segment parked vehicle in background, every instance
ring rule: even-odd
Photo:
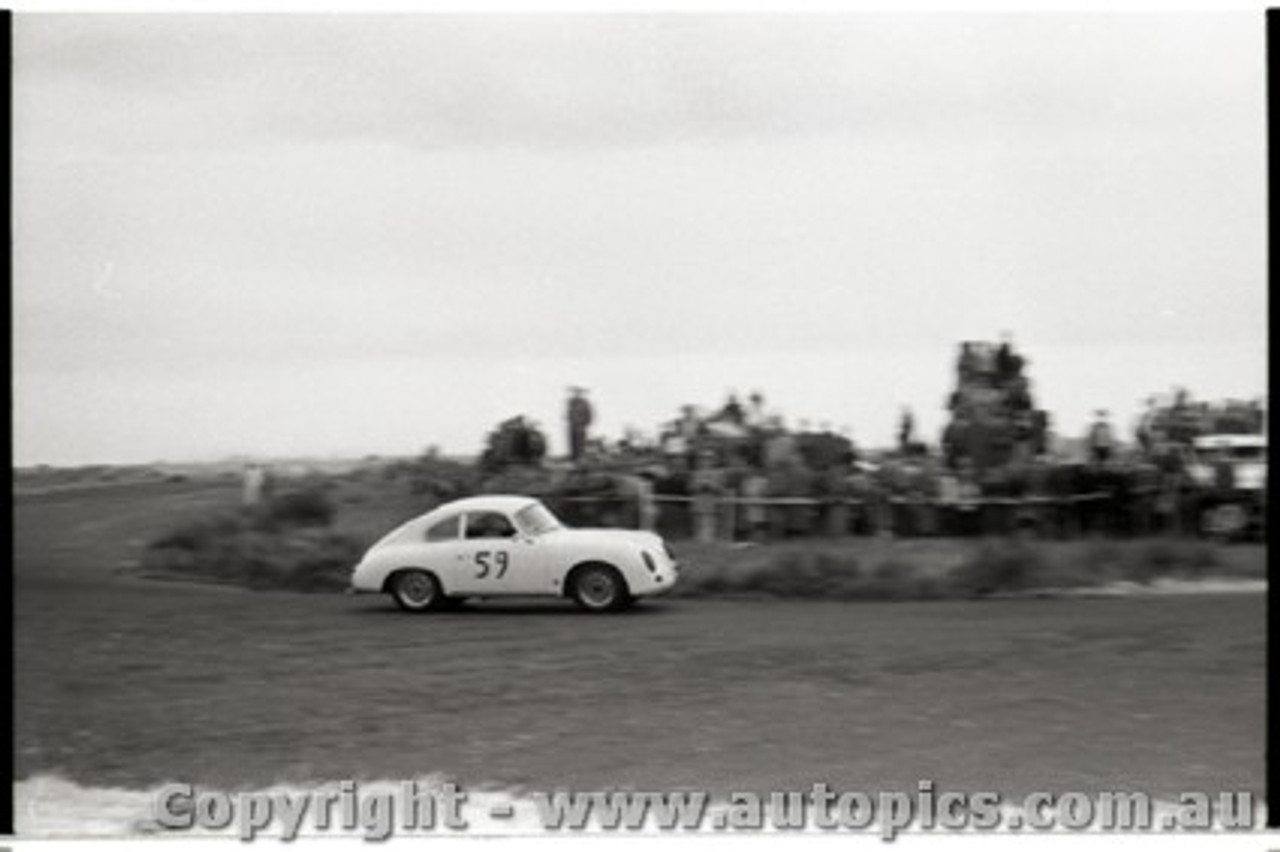
[[[1267,437],[1261,434],[1220,434],[1197,437],[1193,440],[1188,465],[1188,474],[1200,494],[1199,508],[1201,531],[1216,537],[1232,539],[1264,531],[1267,473]]]

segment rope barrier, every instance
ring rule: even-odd
[[[885,500],[894,505],[926,505],[939,507],[964,508],[987,506],[1061,505],[1112,499],[1112,495],[1098,492],[1057,497],[1037,495],[1022,497],[981,497],[952,501],[935,498],[913,498],[890,494]],[[750,497],[711,495],[707,497],[684,495],[655,495],[651,498],[654,503],[691,504],[708,498],[717,505],[727,504],[760,507],[781,506],[829,506],[833,505],[864,506],[878,502],[861,498],[826,499],[807,497]],[[635,495],[603,496],[599,495],[575,495],[553,498],[564,502],[581,503],[635,503],[639,498]]]

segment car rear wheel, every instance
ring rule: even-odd
[[[583,608],[592,612],[601,612],[614,611],[624,608],[632,601],[625,582],[619,573],[612,567],[601,565],[585,566],[574,573],[571,588],[571,593],[575,601]]]
[[[393,598],[401,609],[413,612],[423,612],[440,607],[444,600],[439,584],[435,577],[428,572],[416,569],[399,571],[391,580],[390,589]]]

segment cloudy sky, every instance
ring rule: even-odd
[[[1264,35],[1260,12],[1210,15],[968,15],[248,16],[17,16],[14,28],[14,438],[17,463],[138,462],[258,454],[473,452],[496,421],[524,411],[551,431],[553,451],[561,448],[564,387],[589,386],[603,433],[617,436],[625,424],[651,431],[685,402],[718,405],[729,390],[760,390],[789,421],[847,427],[863,445],[889,441],[900,406],[910,404],[928,438],[943,425],[957,341],[1012,334],[1028,358],[1036,395],[1065,434],[1082,432],[1093,409],[1106,406],[1126,423],[1147,395],[1181,383],[1202,397],[1261,396],[1267,381]]]

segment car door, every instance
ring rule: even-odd
[[[505,513],[492,511],[471,511],[464,516],[463,535],[457,553],[459,592],[474,595],[512,595],[547,593],[551,591],[542,552],[530,538],[519,534],[513,521]]]
[[[426,546],[419,551],[422,555],[421,560],[410,560],[422,563],[415,567],[422,567],[435,572],[447,593],[452,594],[457,590],[460,582],[465,582],[467,573],[461,563],[464,542],[462,538],[462,513],[457,513],[446,517],[437,521],[423,532],[423,541]]]

